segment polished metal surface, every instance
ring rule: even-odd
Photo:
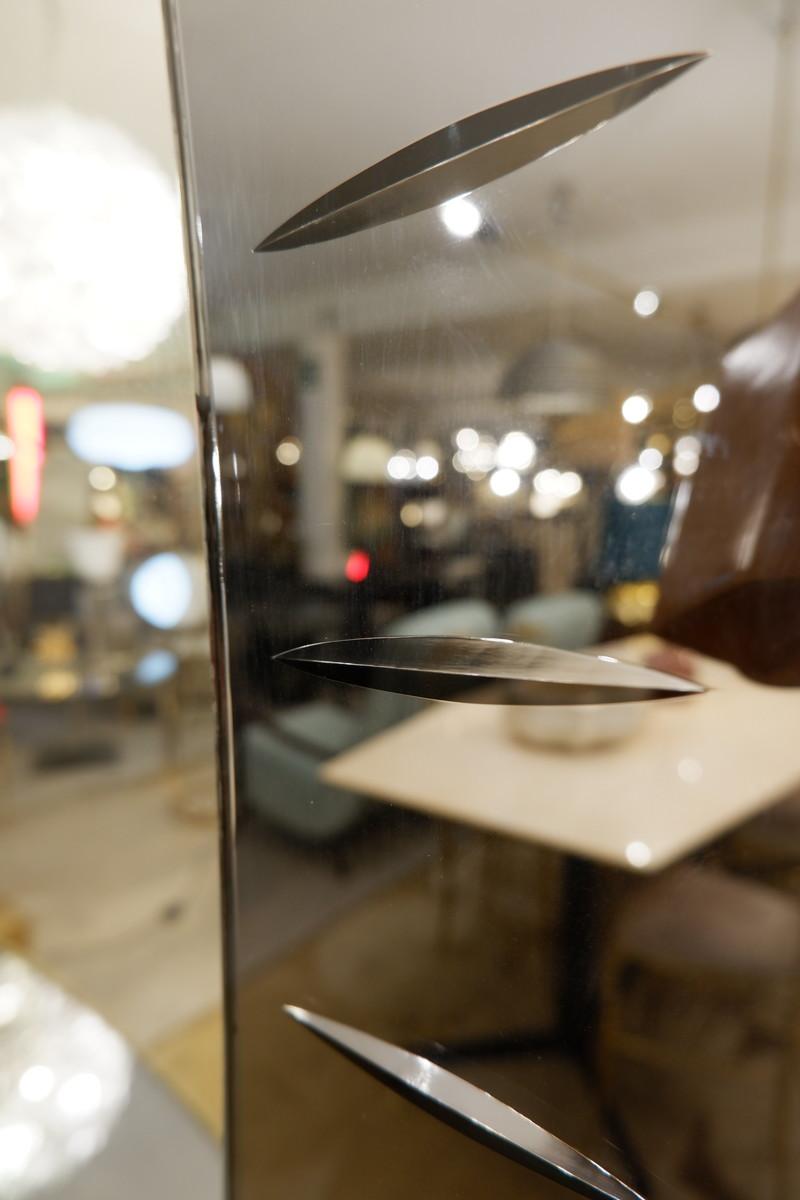
[[[364,1032],[296,1006],[286,1005],[283,1010],[293,1019],[408,1099],[471,1138],[584,1196],[606,1200],[642,1200],[641,1196],[602,1167],[537,1124],[491,1095],[426,1059]]]
[[[274,657],[308,672],[343,683],[431,699],[519,705],[588,705],[664,699],[701,693],[706,690],[697,682],[623,661],[607,655],[594,656],[500,638],[417,637],[372,637],[309,645],[282,652]],[[500,692],[485,692],[489,684],[507,685]]]
[[[368,168],[313,202],[274,230],[256,247],[256,251],[275,251],[333,239],[417,213],[486,184],[556,150],[625,111],[703,60],[705,54],[685,54],[635,63],[598,72],[510,100],[444,127]]]

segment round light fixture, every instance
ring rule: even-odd
[[[205,615],[205,582],[202,560],[198,557],[163,551],[143,561],[132,573],[129,588],[131,603],[137,614],[150,625],[163,630],[199,624]]]
[[[179,412],[160,406],[131,403],[102,403],[89,405],[75,412],[69,419],[66,429],[66,441],[76,456],[89,463],[130,471],[176,468],[186,462],[195,451],[195,434],[191,422]]]
[[[643,289],[638,292],[634,298],[633,305],[634,311],[639,317],[648,318],[655,314],[660,306],[660,298],[657,292],[651,289]]]
[[[698,386],[695,390],[693,396],[693,405],[698,412],[707,413],[713,411],[718,407],[720,400],[720,393],[718,388],[713,384],[709,383],[705,383]]]
[[[113,125],[62,107],[18,108],[0,110],[0,195],[4,201],[0,231],[0,352],[44,370],[101,373],[145,358],[162,341],[186,306],[186,284],[178,193],[156,162]]]
[[[462,239],[473,237],[481,227],[483,219],[479,208],[474,202],[465,196],[461,196],[452,199],[441,205],[439,209],[442,221],[449,232],[454,236]]]
[[[647,418],[652,410],[652,403],[648,397],[640,394],[634,394],[627,397],[623,402],[621,407],[621,411],[623,418],[627,423],[634,424],[640,424]]]

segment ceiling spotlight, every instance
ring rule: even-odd
[[[504,467],[494,471],[490,477],[489,484],[491,490],[497,497],[509,497],[518,491],[521,481],[518,472],[512,468]]]
[[[439,462],[433,455],[421,455],[416,462],[416,472],[418,477],[424,481],[429,481],[434,479],[439,473]]]
[[[632,465],[623,470],[616,482],[615,491],[618,500],[625,504],[632,505],[638,505],[646,502],[651,499],[663,484],[663,477],[660,472],[653,472],[640,465]]]
[[[643,289],[638,292],[634,298],[633,303],[633,307],[636,314],[643,318],[648,318],[656,313],[660,305],[660,298],[657,292],[651,289]]]
[[[461,196],[452,199],[441,205],[439,210],[442,221],[450,233],[459,238],[469,238],[475,236],[482,224],[482,214],[476,204],[465,196]]]
[[[648,397],[640,394],[634,394],[627,397],[624,401],[621,407],[622,416],[625,421],[631,424],[639,424],[647,418],[652,410],[652,403]]]
[[[720,400],[720,393],[718,388],[713,384],[709,383],[705,383],[698,386],[693,395],[693,404],[695,409],[699,412],[705,413],[713,411],[718,407]]]
[[[496,458],[498,466],[522,471],[527,469],[532,463],[535,457],[536,449],[534,442],[526,433],[518,431],[514,431],[505,435],[498,446]]]

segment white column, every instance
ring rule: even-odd
[[[300,472],[299,526],[302,569],[305,577],[313,582],[339,583],[343,578],[346,549],[344,538],[344,491],[339,466],[347,418],[347,347],[344,338],[334,331],[323,331],[304,341],[301,353],[299,395],[302,453],[299,464]]]

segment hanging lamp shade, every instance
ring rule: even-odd
[[[499,393],[501,399],[517,402],[520,412],[532,415],[566,416],[601,408],[607,402],[610,389],[610,374],[608,362],[595,348],[569,337],[554,337],[541,340],[530,347],[510,366],[502,380]]]

